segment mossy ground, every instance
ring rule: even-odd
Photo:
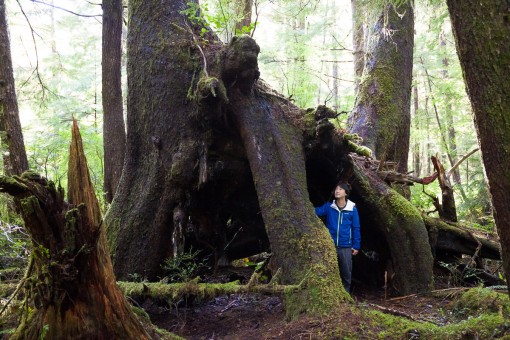
[[[143,306],[150,315],[153,323],[162,328],[187,338],[256,339],[439,339],[471,339],[510,338],[510,302],[507,294],[484,288],[451,288],[432,294],[423,294],[400,299],[385,298],[384,291],[376,291],[358,285],[354,287],[353,303],[342,303],[326,315],[312,314],[298,316],[290,321],[285,311],[286,303],[282,295],[239,292],[227,286],[199,284],[205,288],[209,286],[210,294],[214,290],[226,292],[214,297],[202,291],[200,299],[183,299],[166,306],[157,305],[156,301],[160,296],[153,300],[146,300]],[[239,283],[229,283],[235,286]],[[191,286],[199,287],[196,283]]]
[[[384,298],[384,291],[376,291],[358,286],[354,287],[353,303],[343,303],[326,315],[302,315],[289,322],[286,317],[285,302],[282,295],[238,292],[239,282],[232,282],[228,284],[200,284],[202,289],[197,289],[200,285],[196,282],[182,285],[179,290],[198,293],[201,298],[187,298],[183,296],[178,300],[164,298],[166,284],[161,284],[160,290],[150,289],[156,295],[152,298],[135,298],[137,315],[147,322],[148,314],[152,323],[159,327],[158,334],[166,339],[172,339],[176,335],[188,339],[216,338],[227,339],[442,339],[477,339],[510,338],[510,302],[507,294],[483,288],[464,289],[460,288],[434,294],[425,294],[399,299]],[[4,314],[0,319],[0,331],[12,331],[15,326],[12,318],[8,320]],[[144,284],[122,284],[125,289],[142,293]]]
[[[442,339],[482,339],[510,337],[510,325],[507,315],[498,311],[487,310],[479,311],[469,318],[459,321],[455,314],[454,304],[464,298],[460,293],[450,301],[450,297],[440,296],[421,296],[392,302],[372,293],[368,296],[353,296],[358,301],[354,304],[344,303],[326,316],[305,315],[290,321],[285,320],[285,304],[282,297],[257,294],[234,294],[219,296],[199,306],[182,304],[171,308],[157,308],[152,304],[149,313],[153,322],[159,326],[187,338],[256,339]],[[465,298],[477,292],[467,292]],[[398,316],[390,313],[400,313],[406,316]]]

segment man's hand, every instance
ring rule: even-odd
[[[352,249],[352,254],[353,256],[357,255],[359,251],[356,249]]]

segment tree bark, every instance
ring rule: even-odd
[[[421,144],[419,138],[415,137],[413,141],[413,173],[415,177],[420,177],[422,171],[421,170],[422,166],[421,165],[421,155],[420,148]],[[420,130],[420,125],[418,117],[419,111],[419,107],[418,90],[416,86],[413,86],[413,100],[414,98],[413,109],[414,116],[413,118],[414,124],[414,128],[419,134]]]
[[[364,28],[365,24],[363,14],[362,16],[362,11],[359,10],[360,5],[359,0],[351,0],[352,19],[353,25],[353,58],[355,81],[355,85],[354,94],[357,95],[358,89],[363,72],[364,66],[365,55],[364,48]]]
[[[104,0],[102,6],[103,10],[102,61],[102,86],[103,122],[104,166],[104,191],[106,201],[110,203],[114,196],[119,183],[123,168],[126,143],[126,136],[123,112],[123,103],[121,79],[121,59],[122,49],[121,45],[122,31],[122,22],[123,4],[122,0]]]
[[[508,112],[510,112],[510,83],[507,78],[510,55],[510,36],[508,32],[510,27],[508,13],[510,8],[508,3],[494,0],[481,3],[473,0],[459,1],[447,0],[448,6],[458,53],[468,94],[471,102],[476,129],[488,180],[494,212],[494,216],[502,248],[503,265],[507,280],[508,289],[510,294],[510,219],[506,216],[510,210],[510,175],[508,168],[510,161],[510,130],[508,122]]]
[[[19,116],[19,112],[15,88],[8,30],[6,16],[6,9],[5,0],[0,0],[0,98],[0,124],[1,144],[3,155],[4,167],[6,175],[20,175],[29,168],[28,163]]]
[[[30,235],[34,246],[28,271],[29,275],[25,282],[25,303],[33,303],[35,309],[30,312],[28,305],[24,306],[21,323],[11,339],[69,339],[73,338],[92,339],[120,338],[131,339],[147,339],[151,338],[131,309],[124,296],[116,284],[112,266],[106,245],[105,231],[100,222],[101,217],[98,203],[90,179],[77,124],[74,121],[69,168],[69,197],[76,205],[71,205],[64,201],[64,191],[60,188],[56,189],[54,184],[33,173],[26,173],[21,177],[0,177],[0,190],[8,193],[20,199],[25,226]]]
[[[174,211],[189,209],[193,184],[196,174],[195,166],[201,151],[205,151],[205,141],[199,124],[193,119],[198,108],[189,98],[195,83],[193,78],[198,76],[199,52],[194,45],[187,18],[179,13],[187,7],[184,1],[130,1],[127,49],[128,59],[127,69],[128,85],[127,144],[123,174],[114,200],[105,218],[111,252],[116,274],[122,280],[128,279],[130,274],[137,274],[150,279],[156,279],[160,274],[162,261],[171,255]],[[186,221],[188,215],[178,214],[181,220]]]
[[[436,201],[435,205],[439,212],[440,217],[453,222],[457,222],[457,216],[455,200],[453,188],[450,181],[449,176],[447,176],[444,168],[442,164],[437,157],[433,156],[432,155],[431,159],[437,174],[438,174],[438,179],[439,185],[441,189],[442,203],[440,207],[438,202]]]
[[[377,21],[365,40],[365,54],[366,58],[361,81],[354,108],[349,118],[349,132],[356,133],[363,138],[363,144],[371,149],[377,159],[399,162],[399,172],[407,172],[407,163],[409,147],[410,129],[410,106],[414,36],[414,16],[412,4],[408,3],[397,8],[390,5],[385,6]]]
[[[253,0],[236,0],[236,5],[237,11],[238,16],[241,16],[243,18],[238,22],[236,24],[236,34],[242,32],[243,27],[249,27],[251,24],[252,8],[253,4]]]
[[[305,279],[307,289],[286,295],[286,310],[288,317],[293,318],[303,312],[328,312],[340,302],[348,300],[347,295],[341,289],[334,247],[329,235],[317,217],[309,200],[306,176],[303,171],[305,164],[300,131],[286,120],[286,113],[280,108],[286,102],[271,94],[258,87],[253,95],[247,96],[240,91],[231,90],[229,94],[230,101],[249,161],[266,229],[274,256],[271,260],[274,267],[282,269],[282,282],[286,284],[298,283]]]

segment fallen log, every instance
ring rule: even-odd
[[[197,279],[186,282],[168,284],[166,283],[153,283],[145,282],[141,283],[120,281],[117,283],[122,292],[127,296],[136,300],[142,300],[146,298],[151,298],[159,300],[163,300],[170,304],[174,304],[192,298],[200,300],[207,300],[221,295],[245,293],[256,293],[274,295],[282,295],[293,291],[296,292],[304,288],[303,282],[298,285],[263,284],[251,285],[250,284],[242,285],[237,281],[222,284],[200,283]]]
[[[501,260],[500,249],[499,243],[485,238],[480,235],[475,235],[478,231],[472,228],[466,227],[459,223],[447,223],[441,219],[429,217],[425,214],[422,214],[423,219],[429,235],[429,239],[434,253],[441,251],[460,256],[464,254],[472,257],[476,252],[478,257],[497,260]],[[481,245],[478,252],[476,250]]]

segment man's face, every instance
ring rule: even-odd
[[[334,196],[335,194],[335,199],[340,199],[338,198],[346,197],[346,193],[344,189],[339,186],[338,185],[335,189]]]

